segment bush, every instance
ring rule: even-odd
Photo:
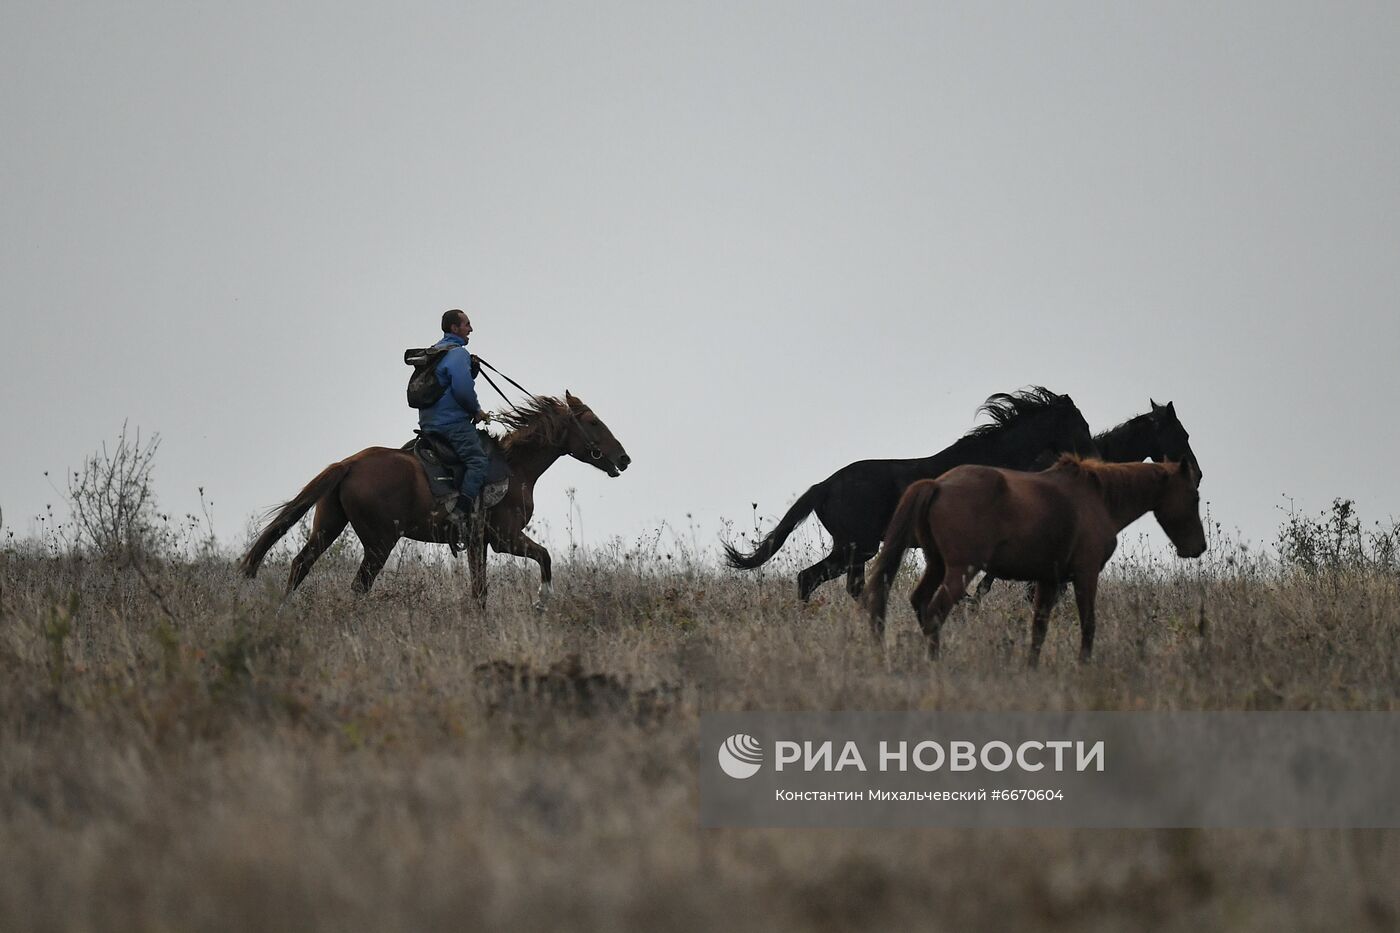
[[[1375,521],[1372,530],[1363,530],[1352,499],[1335,498],[1329,510],[1315,518],[1295,512],[1291,502],[1277,540],[1279,558],[1283,565],[1311,575],[1332,574],[1347,571],[1394,571],[1400,568],[1400,525],[1392,523],[1388,530]]]
[[[73,471],[69,479],[67,497],[70,504],[76,545],[98,556],[115,560],[136,560],[153,549],[156,512],[151,473],[160,436],[154,435],[143,443],[139,430],[130,438],[125,422],[114,447],[109,450],[107,444],[84,461],[80,470]]]

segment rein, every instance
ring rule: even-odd
[[[529,396],[533,400],[539,398],[492,365],[484,359],[478,356],[477,359],[482,369],[488,369],[495,372],[512,385]],[[483,371],[482,375],[497,393],[509,405],[516,407],[489,376]]]
[[[511,401],[484,370],[490,369],[514,387],[527,395],[533,401],[538,403],[540,398],[478,355],[477,359],[481,368],[480,373],[508,406],[519,409],[517,405]],[[570,409],[569,414],[588,444],[590,457],[594,460],[599,460],[603,457],[600,445],[596,441],[591,433]]]

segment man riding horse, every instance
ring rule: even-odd
[[[451,347],[442,357],[435,370],[438,382],[444,389],[440,398],[430,406],[419,409],[419,426],[423,434],[435,434],[447,441],[465,467],[454,515],[464,539],[486,476],[488,460],[474,425],[484,417],[474,388],[474,377],[477,370],[476,358],[465,349],[473,328],[468,316],[458,308],[444,312],[441,322],[443,337],[432,349]]]
[[[349,525],[363,545],[364,556],[353,585],[355,592],[367,593],[399,540],[466,546],[475,599],[486,604],[486,549],[531,559],[539,563],[541,582],[536,608],[544,608],[552,587],[551,555],[524,532],[534,514],[534,491],[543,473],[565,455],[617,478],[632,462],[625,449],[588,405],[567,390],[562,398],[532,395],[528,403],[505,410],[496,419],[508,430],[499,443],[506,470],[491,504],[477,500],[491,469],[473,424],[483,419],[473,381],[483,363],[465,350],[472,324],[459,309],[443,315],[443,338],[433,350],[409,349],[403,359],[415,368],[406,391],[407,402],[420,410],[420,430],[448,440],[467,467],[457,499],[466,514],[476,511],[467,529],[457,528],[457,515],[445,516],[434,498],[433,481],[444,471],[429,468],[413,447],[370,447],[330,464],[290,500],[274,509],[271,518],[238,564],[246,577],[254,577],[272,547],[314,507],[315,511],[308,540],[292,561],[287,584],[288,595],[301,584],[316,561]]]

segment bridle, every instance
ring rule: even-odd
[[[513,408],[518,408],[505,394],[485,370],[491,370],[520,391],[524,393],[533,401],[537,403],[541,401],[539,397],[499,370],[484,359],[476,356],[481,368],[481,375],[503,400]],[[602,449],[589,429],[570,408],[569,414],[587,443],[590,458],[596,461],[603,459]]]

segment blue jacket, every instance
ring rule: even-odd
[[[418,410],[420,427],[424,429],[432,429],[472,423],[472,416],[480,411],[471,370],[471,355],[466,349],[464,339],[454,334],[445,334],[435,347],[450,346],[457,347],[445,354],[436,369],[437,381],[447,389],[438,401],[430,407]]]

